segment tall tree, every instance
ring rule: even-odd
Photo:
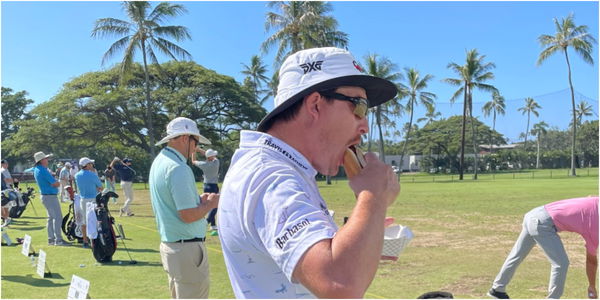
[[[102,61],[102,65],[118,53],[123,51],[123,58],[121,64],[121,84],[124,84],[131,73],[134,57],[139,50],[142,54],[146,97],[145,110],[146,114],[145,119],[150,146],[151,157],[155,157],[155,132],[153,115],[157,108],[155,103],[150,99],[150,81],[148,69],[148,59],[153,64],[159,65],[155,52],[158,51],[174,60],[178,58],[191,59],[191,55],[184,49],[166,38],[171,38],[178,42],[191,38],[187,28],[182,26],[167,25],[163,27],[162,23],[173,17],[178,16],[188,11],[182,5],[165,2],[161,2],[151,10],[151,4],[146,1],[124,1],[122,7],[130,21],[111,18],[103,18],[96,20],[91,36],[97,38],[112,36],[120,37],[117,41],[113,43],[104,55]]]
[[[424,91],[427,87],[429,81],[433,79],[433,75],[427,74],[421,78],[419,71],[413,68],[404,68],[405,72],[406,84],[402,83],[399,84],[401,90],[405,91],[407,99],[407,103],[405,105],[405,111],[410,114],[408,125],[405,137],[405,141],[400,159],[400,166],[402,166],[410,135],[413,122],[414,110],[417,105],[421,104],[425,106],[428,110],[432,110],[434,106],[434,102],[437,97],[434,93]]]
[[[543,108],[532,98],[528,96],[525,100],[525,105],[522,107],[517,109],[523,114],[527,114],[527,125],[525,133],[524,149],[527,150],[527,144],[529,132],[530,119],[530,115],[533,113],[537,118],[539,115],[538,109],[539,109]]]
[[[29,119],[30,117],[26,111],[27,107],[34,102],[33,100],[28,98],[26,90],[14,93],[11,88],[1,87],[1,114],[2,118],[1,127],[2,142],[7,139],[19,130],[19,126],[14,122],[20,120]]]
[[[253,89],[254,94],[257,102],[262,105],[267,98],[260,99],[260,94],[263,92],[262,87],[263,83],[268,83],[269,79],[265,74],[267,70],[261,59],[259,55],[252,55],[250,65],[242,64],[244,68],[241,73],[247,76],[248,81],[251,82],[251,86]]]
[[[466,51],[466,61],[464,65],[460,65],[456,63],[450,63],[447,67],[457,73],[458,78],[447,78],[443,80],[449,84],[460,87],[454,94],[450,100],[453,103],[462,93],[463,97],[463,119],[461,133],[461,147],[459,165],[459,180],[463,180],[464,168],[465,136],[467,112],[472,111],[472,92],[474,88],[486,91],[492,92],[497,89],[493,86],[483,82],[493,79],[494,75],[490,70],[495,68],[495,64],[490,62],[484,62],[485,55],[480,55],[476,49]]]
[[[390,101],[387,102],[374,108],[373,113],[372,113],[375,119],[375,123],[378,129],[379,137],[379,153],[381,161],[385,161],[383,130],[381,126],[386,126],[395,127],[395,122],[393,121],[393,117],[400,115],[403,110],[403,107],[399,100],[404,97],[405,91],[400,89],[398,96]],[[396,73],[397,66],[385,57],[380,57],[376,54],[370,54],[365,57],[366,73],[378,77],[394,82],[402,78],[402,74],[397,72]],[[369,135],[369,138],[372,134],[372,128]]]
[[[576,176],[575,157],[576,133],[577,128],[576,123],[576,114],[574,88],[571,77],[571,67],[568,54],[568,48],[572,48],[585,62],[593,65],[594,63],[592,54],[593,50],[593,44],[597,43],[592,35],[588,32],[588,27],[584,25],[577,26],[574,22],[574,17],[572,13],[567,17],[560,20],[554,18],[555,27],[556,31],[554,35],[543,34],[538,37],[539,44],[544,48],[540,54],[537,61],[538,66],[542,64],[546,59],[556,53],[563,52],[565,57],[568,69],[568,79],[571,93],[572,115],[572,122],[574,125],[572,129],[571,162],[571,167],[570,176]]]
[[[576,123],[579,127],[582,123],[584,115],[585,116],[592,116],[594,113],[592,106],[584,100],[582,100],[577,104],[576,109]]]
[[[432,122],[436,120],[441,116],[441,113],[435,110],[435,105],[432,105],[427,107],[427,111],[425,115],[426,116],[417,119],[417,123],[419,123],[423,121],[426,121],[425,125],[427,125]]]
[[[493,111],[493,123],[492,130],[496,130],[495,129],[496,118],[498,114],[505,115],[505,98],[497,91],[492,92],[492,100],[486,102],[482,108],[485,117],[489,116]],[[490,137],[490,154],[493,153],[493,145],[491,142],[491,135]]]
[[[268,3],[268,6],[277,10],[266,13],[265,29],[269,31],[274,28],[275,32],[264,41],[261,47],[263,52],[267,52],[273,45],[278,44],[278,48],[275,60],[278,65],[289,55],[300,50],[308,48],[330,46],[347,47],[348,43],[348,34],[337,30],[338,24],[336,19],[332,16],[328,15],[332,10],[332,6],[327,2],[317,1],[274,1]]]
[[[547,133],[548,125],[548,124],[543,121],[540,122],[535,124],[534,123],[531,133],[537,137],[537,144],[536,165],[536,169],[539,169],[540,165],[540,149],[541,137]]]

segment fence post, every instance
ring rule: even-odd
[[[453,178],[454,178],[452,174],[451,177],[451,182],[455,181],[454,180]]]

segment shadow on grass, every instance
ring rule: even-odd
[[[129,252],[142,253],[159,253],[159,251],[152,249],[140,249],[130,248],[128,247]],[[121,251],[126,252],[125,248],[123,247],[121,243],[120,242],[117,248],[117,251]]]
[[[2,275],[2,280],[10,281],[29,285],[39,287],[56,287],[69,286],[71,283],[55,283],[51,280],[39,278],[34,278],[32,274],[29,274],[25,276],[13,275]],[[58,273],[52,273],[52,279],[65,279]]]
[[[46,228],[45,226],[37,226],[35,227],[30,227],[18,228],[18,230],[23,231],[35,231],[40,230]]]
[[[154,262],[138,261],[134,259],[137,263],[133,264],[128,260],[113,260],[112,262],[108,263],[101,263],[102,266],[114,266],[121,267],[126,266],[130,267],[143,266],[162,266],[162,263],[158,262]]]

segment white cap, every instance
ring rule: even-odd
[[[208,157],[217,156],[218,154],[218,152],[217,151],[212,149],[208,149],[205,153],[205,155],[208,159]]]
[[[40,160],[54,156],[52,155],[54,154],[49,154],[47,155],[43,152],[40,151],[40,152],[35,153],[34,156],[35,163],[38,163]]]
[[[212,144],[209,140],[200,134],[199,130],[196,123],[189,118],[181,117],[177,117],[169,122],[167,126],[167,135],[155,145],[157,146],[163,144],[176,137],[183,135],[193,135],[197,137],[199,142],[205,144]]]
[[[94,163],[95,161],[90,159],[86,157],[82,157],[79,161],[79,165],[83,168],[85,166],[90,163]]]
[[[66,167],[71,167],[71,163],[69,162],[67,162],[63,165]]]
[[[370,107],[374,107],[394,98],[398,92],[396,86],[388,80],[364,74],[363,70],[348,50],[332,47],[325,47],[302,50],[289,56],[283,63],[279,72],[279,83],[277,92],[274,102],[274,109],[259,123],[258,131],[264,131],[267,121],[311,93],[344,86],[353,86],[365,88]]]

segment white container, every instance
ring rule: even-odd
[[[396,224],[386,228],[384,234],[384,241],[383,245],[382,256],[393,257],[398,257],[414,236],[412,232],[409,227],[404,226]]]

